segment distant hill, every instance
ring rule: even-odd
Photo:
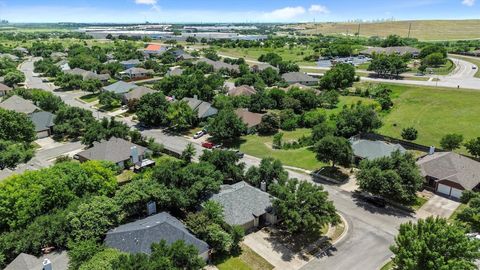
[[[392,34],[396,34],[404,37],[408,37],[409,28],[411,23],[410,37],[422,40],[448,40],[471,39],[480,39],[480,20],[420,20],[416,21],[400,21],[372,23],[360,23],[360,36],[376,36],[384,37]],[[313,24],[305,24],[295,25],[294,28],[303,28],[301,32],[309,34],[321,33],[324,34],[333,34],[354,35],[358,31],[359,23],[323,23]]]

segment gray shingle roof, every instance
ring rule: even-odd
[[[206,58],[201,58],[195,63],[204,62],[213,66],[214,70],[217,71],[221,69],[224,69],[236,71],[238,72],[239,70],[239,66],[230,64],[220,61],[214,61],[210,59]]]
[[[10,110],[22,113],[28,114],[41,110],[36,106],[34,105],[32,101],[28,100],[16,95],[14,95],[0,103],[0,108],[7,109],[5,110]]]
[[[371,160],[383,157],[389,157],[394,152],[398,150],[402,153],[406,151],[404,147],[398,144],[392,144],[381,141],[374,141],[359,139],[361,140],[351,140],[352,148],[355,156],[365,159]]]
[[[12,90],[12,88],[0,82],[0,91],[8,91]]]
[[[77,156],[81,157],[87,160],[103,160],[110,161],[116,163],[123,161],[129,160],[131,157],[131,147],[136,146],[138,151],[138,155],[141,156],[148,150],[146,148],[135,144],[120,138],[113,137],[107,141],[95,142],[93,147],[90,148],[77,154]]]
[[[211,105],[210,103],[199,100],[196,98],[184,98],[184,99],[181,100],[186,101],[192,110],[197,111],[197,117],[201,119],[202,118],[206,118],[217,114],[218,110]]]
[[[312,82],[317,82],[318,80],[318,79],[308,75],[306,73],[300,72],[289,72],[291,73],[286,73],[282,75],[282,77],[287,83],[291,83]]]
[[[180,221],[166,212],[163,212],[134,222],[122,225],[108,232],[105,239],[105,244],[110,247],[118,249],[123,252],[136,253],[142,253],[151,254],[151,243],[157,243],[164,239],[169,244],[179,240],[184,240],[186,244],[194,245],[199,251],[199,255],[209,250],[208,244],[192,235]]]
[[[36,112],[30,115],[30,119],[31,119],[35,126],[35,131],[37,132],[47,130],[54,126],[54,123],[55,115],[49,112],[42,111],[40,112]]]
[[[420,53],[420,50],[416,48],[407,46],[398,46],[396,47],[388,47],[384,48],[380,47],[374,47],[368,48],[362,51],[361,50],[361,54],[371,55],[375,53],[378,54],[383,54],[381,53],[390,54],[398,54],[400,55],[411,54],[415,55]]]
[[[125,94],[124,93],[124,97],[127,101],[129,100],[138,99],[138,100],[145,95],[151,93],[155,93],[156,91],[146,87],[140,86],[135,88],[129,92]]]
[[[138,65],[142,62],[140,60],[136,59],[129,59],[131,60],[121,61],[120,64],[125,65]]]
[[[420,167],[421,172],[423,176],[429,176],[439,180],[448,180],[462,185],[466,190],[470,190],[477,186],[480,182],[480,162],[468,158],[452,152],[439,152],[426,156],[417,161],[417,163]]]
[[[151,70],[149,70],[142,68],[133,67],[121,72],[121,74],[135,75],[142,74],[150,74],[155,73]]]
[[[48,258],[51,262],[53,270],[68,270],[68,265],[69,259],[66,251],[63,252],[47,254],[37,258],[37,257],[27,254],[23,253],[19,254],[4,270],[43,270],[43,261]]]
[[[105,91],[112,92],[118,94],[122,94],[126,93],[135,88],[138,87],[138,86],[132,83],[128,83],[123,81],[119,81],[117,82],[102,88]]]
[[[212,196],[211,200],[215,201],[222,205],[223,207],[225,222],[231,225],[243,225],[254,220],[254,218],[262,215],[270,211],[272,207],[271,196],[267,193],[260,190],[242,181],[233,185],[228,185],[222,186],[222,189],[219,193]]]

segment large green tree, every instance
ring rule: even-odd
[[[349,64],[343,63],[345,64],[338,64],[324,74],[320,81],[320,87],[323,89],[344,89],[351,86],[355,80],[355,67]]]
[[[334,117],[337,127],[336,134],[343,137],[348,138],[363,132],[370,132],[380,127],[381,127],[382,123],[379,117],[375,111],[373,107],[359,104],[349,107],[345,107],[339,114]]]
[[[167,118],[171,127],[176,130],[185,130],[193,126],[197,118],[196,114],[185,101],[175,101],[168,106],[167,113]]]
[[[169,104],[162,92],[158,92],[156,93],[148,94],[142,97],[139,102],[136,113],[140,121],[145,124],[149,126],[157,126],[164,125],[168,124],[168,120],[167,115]]]
[[[34,141],[36,137],[34,125],[28,116],[24,114],[6,110],[0,108],[0,140],[6,140],[10,141],[26,143],[30,143]]]
[[[353,151],[350,143],[346,138],[338,137],[327,135],[315,143],[314,147],[316,155],[317,160],[328,163],[331,162],[333,167],[337,164],[348,167],[351,163],[353,158]]]
[[[391,250],[394,254],[393,261],[395,265],[398,269],[413,270],[419,269],[426,270],[451,269],[473,270],[477,268],[474,262],[480,258],[480,241],[472,240],[465,235],[465,231],[454,224],[449,224],[446,219],[429,217],[425,220],[421,219],[416,223],[410,222],[401,225],[398,235],[395,238],[395,244],[391,246]]]
[[[272,185],[271,192],[275,197],[273,200],[273,205],[278,215],[282,220],[281,224],[288,232],[293,234],[302,233],[319,233],[324,226],[328,224],[336,224],[340,219],[332,202],[328,200],[328,193],[324,191],[322,186],[294,179],[291,179],[284,182],[280,182]]]
[[[386,157],[373,160],[363,160],[360,164],[359,171],[357,174],[357,182],[361,190],[369,192],[373,194],[381,196],[397,202],[410,205],[416,202],[416,192],[419,191],[423,184],[423,179],[420,174],[418,167],[415,162],[415,158],[409,153],[403,154],[398,151],[391,154],[391,157]]]
[[[244,134],[246,132],[247,128],[243,121],[234,113],[233,109],[227,108],[219,111],[218,115],[213,118],[209,121],[209,127],[208,132],[214,137],[218,139],[225,140],[237,138]]]
[[[218,150],[209,151],[205,150],[200,158],[201,161],[204,161],[214,165],[217,170],[223,173],[224,179],[228,180],[232,180],[236,182],[242,180],[245,166],[244,162],[239,164],[240,158],[236,153],[232,151]]]

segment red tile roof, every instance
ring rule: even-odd
[[[161,50],[162,46],[161,48],[161,45],[155,44],[149,44],[146,48],[145,50],[150,51],[157,51]]]

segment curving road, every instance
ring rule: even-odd
[[[332,255],[321,258],[315,258],[301,269],[356,270],[378,270],[385,261],[389,259],[392,254],[389,250],[389,246],[393,243],[393,239],[400,224],[415,219],[415,218],[393,209],[379,209],[356,199],[352,193],[341,190],[338,186],[315,183],[309,175],[288,170],[290,177],[322,185],[335,205],[338,211],[342,213],[349,225],[348,233],[335,247],[336,251],[332,251]],[[27,78],[26,88],[38,88],[50,91],[72,106],[78,106],[92,111],[98,117],[105,116],[94,108],[82,103],[74,98],[82,93],[56,92],[54,86],[43,82],[33,73],[33,63],[36,59],[30,59],[23,63],[20,68],[25,74]],[[199,142],[186,137],[170,135],[159,129],[149,129],[141,131],[144,136],[151,137],[171,151],[182,152],[189,143],[193,142],[196,149],[196,158],[198,159],[204,149],[200,146]],[[246,155],[242,160],[248,167],[259,166],[261,159]],[[122,121],[134,129],[136,123],[129,119],[121,118]]]

